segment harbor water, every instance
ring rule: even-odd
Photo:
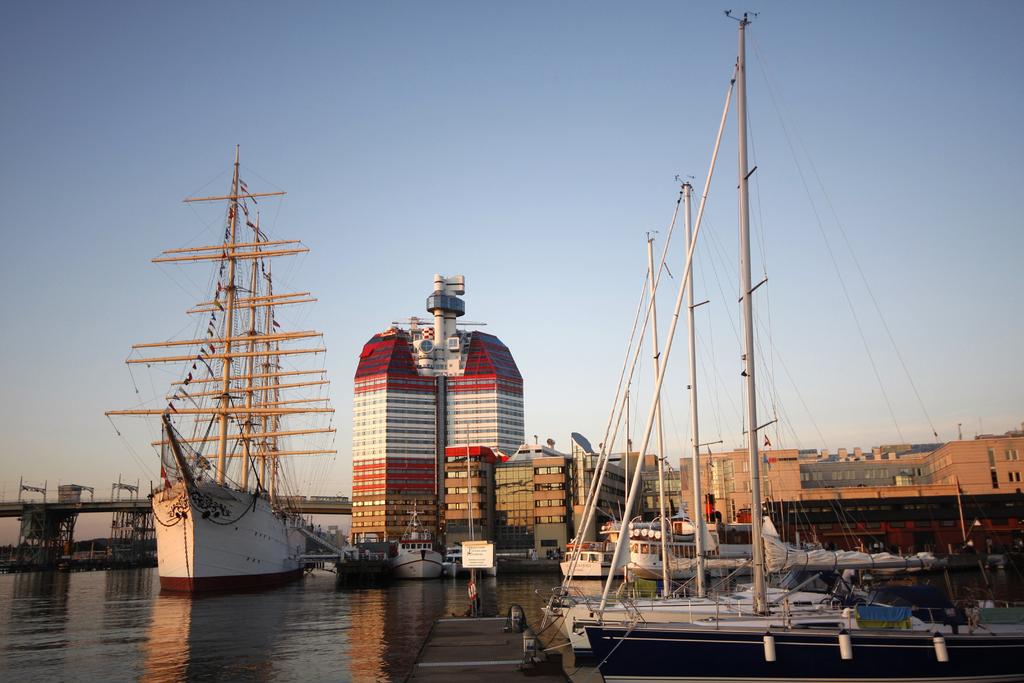
[[[407,675],[435,617],[465,612],[468,605],[466,580],[401,581],[382,588],[337,588],[332,574],[318,571],[288,586],[259,592],[187,597],[160,592],[156,569],[60,573],[55,572],[0,575],[0,680],[25,683],[82,680],[170,682],[175,681],[351,681],[401,680]],[[521,604],[538,624],[544,599],[536,590],[547,591],[559,581],[558,575],[508,576],[479,581],[485,608]]]
[[[332,574],[318,571],[291,585],[260,592],[188,597],[160,592],[156,569],[93,572],[0,575],[0,680],[26,682],[86,680],[123,681],[401,681],[411,670],[433,620],[438,616],[464,613],[467,607],[466,580],[405,581],[378,588],[337,588]],[[521,604],[533,625],[539,625],[541,608],[559,576],[549,575],[505,575],[480,581],[485,610],[504,613],[510,604]],[[960,594],[990,592],[999,600],[1024,600],[1024,582],[1013,566],[1003,571],[932,574],[919,579]],[[586,592],[600,591],[599,581],[579,585]]]

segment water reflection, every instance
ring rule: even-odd
[[[98,634],[100,646],[107,649],[121,646],[134,648],[145,642],[145,631],[150,621],[152,588],[155,577],[153,572],[145,571],[120,570],[104,572],[105,584],[102,606],[102,628]]]
[[[189,660],[189,636],[191,625],[191,613],[192,601],[189,597],[163,594],[158,596],[153,603],[150,621],[140,648],[143,660],[142,669],[142,679],[159,683],[163,681],[177,681],[185,679]]]
[[[69,596],[70,578],[68,574],[52,572],[38,572],[11,576],[10,597],[3,636],[0,640],[3,654],[0,671],[21,669],[38,670],[45,676],[57,679],[64,667],[65,650],[73,640],[67,632],[69,617]]]

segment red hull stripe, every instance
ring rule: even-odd
[[[161,590],[192,593],[201,592],[248,590],[275,586],[299,579],[304,571],[300,568],[286,572],[246,575],[189,578],[185,577],[160,577]]]

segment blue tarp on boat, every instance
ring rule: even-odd
[[[911,608],[879,605],[857,605],[856,610],[858,624],[863,628],[910,628]]]

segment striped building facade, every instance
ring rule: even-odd
[[[435,325],[424,326],[414,317],[407,328],[393,327],[373,336],[362,349],[354,380],[353,433],[353,538],[357,541],[394,539],[404,530],[414,509],[420,513],[420,521],[431,528],[437,525],[438,492],[444,489],[436,463],[443,461],[446,446],[459,445],[483,446],[512,454],[524,441],[522,377],[508,348],[495,335],[457,329],[454,320],[464,309],[456,295],[464,292],[463,279],[435,277],[435,292],[428,299],[428,310],[435,314]]]

